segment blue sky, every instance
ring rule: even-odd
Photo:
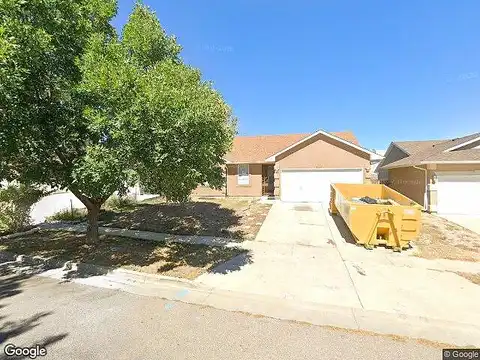
[[[199,68],[223,95],[239,119],[239,135],[294,133],[312,132],[318,129],[330,131],[353,130],[363,147],[385,149],[392,140],[414,140],[444,138],[459,136],[480,130],[480,2],[476,0],[420,0],[416,1],[376,0],[227,0],[144,0],[156,13],[167,32],[175,35],[183,47],[182,58],[189,64]],[[134,0],[119,0],[119,12],[113,24],[119,29],[124,25],[134,4]]]

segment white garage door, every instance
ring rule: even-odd
[[[286,170],[281,170],[280,185],[281,200],[288,202],[328,202],[330,197],[330,183],[363,183],[364,175],[362,169],[344,169],[312,170]]]
[[[437,211],[441,214],[457,214],[480,215],[480,174],[465,174],[461,175],[441,174],[437,174]]]

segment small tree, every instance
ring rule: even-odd
[[[68,0],[42,0],[24,1],[4,0],[0,5],[0,171],[0,177],[28,183],[48,184],[70,189],[87,208],[89,224],[87,236],[92,240],[98,239],[98,217],[101,206],[115,190],[121,193],[140,179],[148,188],[169,199],[184,200],[199,183],[207,182],[216,187],[221,187],[223,159],[231,144],[235,130],[235,123],[230,109],[210,83],[202,81],[200,72],[184,64],[179,56],[180,48],[175,39],[166,35],[155,15],[145,6],[137,3],[119,39],[109,22],[117,10],[115,1],[95,0],[72,1]]]

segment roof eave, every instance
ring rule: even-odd
[[[480,160],[451,160],[449,161],[422,161],[421,164],[480,164]]]
[[[274,164],[274,162],[270,161],[264,161],[266,160],[258,161],[250,161],[244,160],[246,161],[228,161],[224,162],[228,165],[229,164]]]
[[[344,139],[333,134],[327,132],[323,130],[319,130],[304,138],[276,153],[265,159],[265,161],[270,162],[275,162],[277,157],[287,151],[316,136],[321,134],[328,137],[345,144],[372,156],[373,155],[378,155],[378,154]]]
[[[450,152],[475,142],[480,141],[480,136],[477,137],[468,141],[466,141],[460,144],[454,146],[443,151],[444,152]]]
[[[377,169],[388,169],[388,165],[390,164],[384,165],[383,166],[383,162],[388,159],[388,157],[393,147],[395,147],[406,154],[408,156],[410,156],[404,149],[398,146],[399,145],[394,142],[391,142],[385,153],[385,155],[378,165]],[[397,161],[399,161],[398,159]]]
[[[392,164],[384,166],[381,168],[386,170],[398,168],[411,167],[421,165],[419,164],[407,164],[393,165]]]
[[[391,144],[393,145],[405,153],[405,154],[410,156],[411,154],[404,148],[396,142],[392,142]]]

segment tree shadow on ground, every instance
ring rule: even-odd
[[[17,295],[17,294],[21,293],[21,281],[24,280],[30,276],[26,275],[22,274],[23,275],[17,275],[6,277],[1,279],[0,290],[0,300]]]
[[[63,261],[69,261],[73,263],[79,263],[79,267],[66,268],[65,280],[75,277],[87,277],[105,274],[115,268],[123,267],[129,269],[155,274],[161,274],[192,279],[243,253],[243,261],[239,262],[238,269],[244,264],[251,262],[251,256],[249,252],[238,247],[230,246],[212,246],[171,242],[159,242],[109,236],[102,236],[97,243],[88,242],[84,234],[73,233],[65,231],[55,231],[41,230],[40,232],[2,241],[3,250],[12,253],[48,258],[51,263],[63,264]],[[17,284],[13,280],[10,285],[6,285],[4,291],[7,294],[18,291]]]
[[[3,343],[10,339],[30,330],[40,325],[39,320],[43,318],[52,314],[52,312],[40,312],[28,318],[18,321],[8,321],[3,323],[0,327],[0,343]]]
[[[39,326],[41,319],[52,314],[52,312],[40,312],[32,316],[18,321],[7,321],[0,325],[0,344],[5,345],[9,343],[14,343],[18,346],[22,344],[15,342],[14,338],[27,332]],[[48,353],[48,346],[62,340],[69,335],[66,333],[56,335],[48,336],[39,341],[32,342],[28,347],[33,347],[37,345],[47,348]],[[9,359],[13,358],[4,353],[0,356],[0,360]],[[30,358],[27,356],[22,357],[14,357],[17,359]],[[21,347],[25,347],[24,343]]]
[[[210,272],[217,274],[227,274],[231,272],[238,271],[245,265],[253,263],[251,255],[248,253],[242,253],[229,260],[212,268]]]
[[[64,339],[68,336],[68,333],[61,333],[63,334],[48,336],[39,341],[37,341],[33,342],[28,345],[29,348],[33,348],[37,346],[37,345],[41,348],[45,348],[47,351],[47,357],[48,355],[49,346],[60,341]],[[8,360],[13,358],[4,354],[0,356],[0,360]],[[31,359],[31,357],[29,356],[21,356],[17,357],[14,357],[14,359]],[[38,357],[36,358],[40,358],[42,357]]]
[[[206,201],[193,201],[182,203],[161,203],[157,204],[139,203],[135,210],[128,210],[119,212],[108,210],[101,211],[100,220],[103,226],[149,231],[182,235],[199,235],[223,237],[239,240],[244,239],[247,235],[242,225],[243,224],[241,212],[230,208],[221,206],[219,203]]]
[[[16,262],[7,262],[0,265],[0,300],[10,297],[14,296],[22,292],[21,287],[22,282],[27,279],[34,275],[43,271],[45,266],[31,266],[27,268]],[[4,306],[0,306],[0,308]]]

